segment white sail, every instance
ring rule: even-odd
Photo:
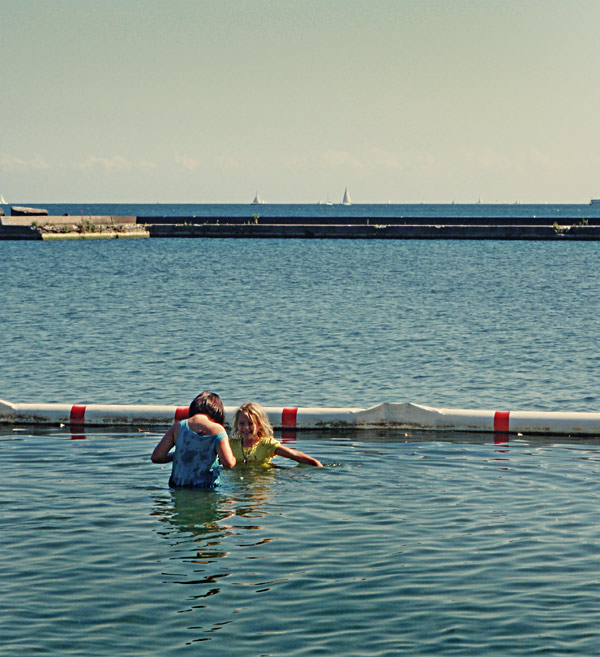
[[[7,202],[3,196],[4,195],[0,194],[0,204],[4,205],[8,203]]]
[[[349,196],[347,188],[345,188],[345,190],[342,202],[343,205],[351,205],[351,203],[350,196]]]
[[[252,204],[262,204],[263,202],[261,198],[258,193],[257,191],[252,202]]]

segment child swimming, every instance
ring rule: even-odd
[[[319,467],[323,467],[320,461],[299,451],[283,445],[273,437],[273,430],[265,411],[260,405],[254,402],[246,402],[236,411],[233,424],[233,435],[231,443],[232,452],[237,462],[258,465],[268,465],[274,456],[279,456]]]
[[[151,459],[155,463],[173,463],[169,486],[176,487],[211,488],[220,484],[220,473],[219,462],[227,469],[232,468],[236,463],[224,425],[225,413],[222,401],[217,394],[206,391],[196,397],[190,405],[187,419],[174,423],[167,431],[154,450]],[[171,452],[174,446],[176,451]]]

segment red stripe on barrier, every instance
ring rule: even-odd
[[[282,411],[282,429],[295,429],[297,425],[297,416],[298,408],[284,408]]]
[[[503,433],[509,433],[509,421],[510,411],[496,411],[494,417],[494,432]]]
[[[178,407],[176,408],[175,417],[175,421],[180,421],[184,419],[187,419],[189,415],[189,407]]]
[[[71,409],[70,416],[70,423],[73,425],[84,425],[84,418],[86,409],[86,405],[73,405]]]

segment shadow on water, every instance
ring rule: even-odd
[[[426,442],[460,444],[483,444],[516,443],[526,442],[538,445],[572,444],[593,445],[600,445],[600,436],[576,436],[545,434],[525,434],[439,430],[425,430],[386,428],[373,428],[365,429],[347,428],[349,429],[307,430],[284,430],[275,432],[275,437],[285,444],[302,449],[302,443],[306,441],[346,441],[370,443]],[[154,439],[162,435],[164,427],[147,427],[143,429],[134,427],[85,427],[85,429],[76,426],[20,425],[0,424],[0,439],[13,438],[17,439],[29,436],[43,436],[81,440],[100,438],[124,439],[146,437]],[[262,468],[256,472],[262,477],[270,470]]]
[[[439,430],[423,430],[394,428],[368,429],[331,429],[327,431],[310,430],[275,432],[276,437],[293,447],[305,440],[316,441],[333,441],[361,443],[369,444],[374,443],[396,444],[401,443],[440,443],[477,445],[506,444],[510,443],[519,444],[526,443],[539,446],[562,445],[570,445],[574,444],[586,446],[600,445],[600,436],[576,436],[545,434],[533,434]],[[297,448],[302,449],[301,443]]]

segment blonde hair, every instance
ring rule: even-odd
[[[262,406],[255,402],[246,402],[239,407],[235,414],[232,428],[234,435],[239,436],[238,429],[238,422],[243,414],[250,419],[255,426],[257,436],[261,438],[273,435],[273,429],[266,412]]]

